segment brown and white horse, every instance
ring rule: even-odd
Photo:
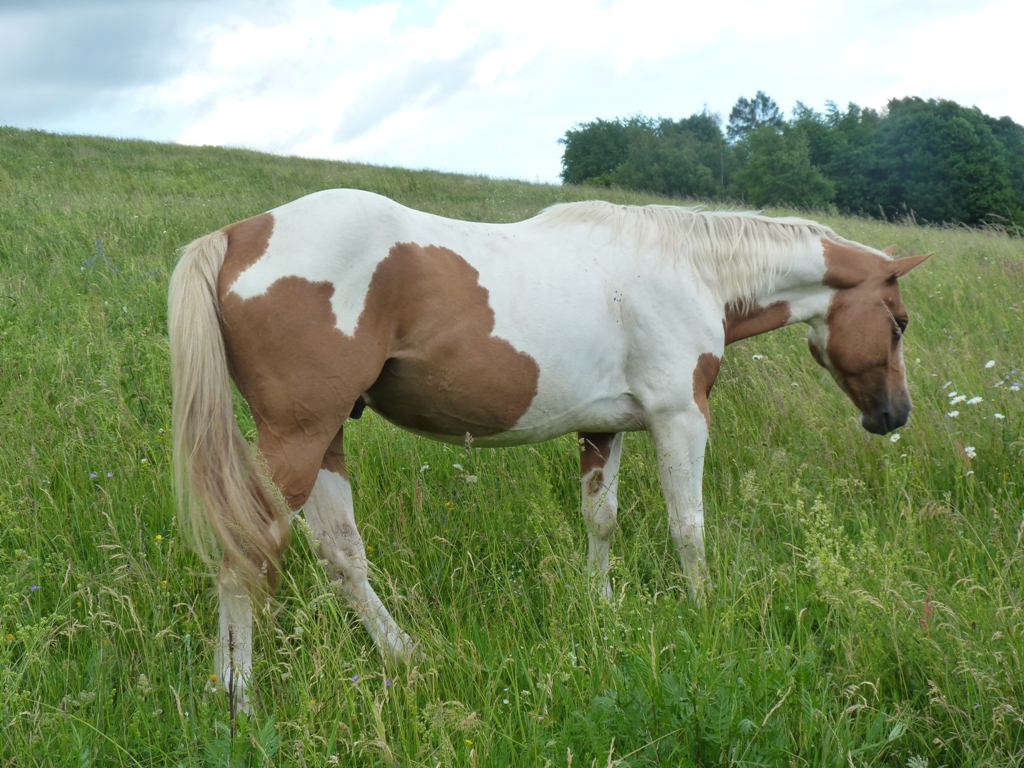
[[[217,672],[239,709],[247,709],[246,686],[251,670],[251,596],[275,589],[292,516],[300,507],[339,585],[382,651],[405,657],[413,647],[367,581],[367,557],[356,526],[342,440],[344,421],[367,405],[391,422],[424,436],[461,444],[470,434],[478,447],[540,442],[569,432],[579,433],[583,514],[589,534],[589,565],[608,596],[609,539],[615,527],[617,474],[624,431],[649,430],[655,446],[671,531],[692,596],[700,595],[704,568],[702,474],[709,419],[708,400],[727,343],[793,323],[808,323],[810,351],[858,407],[865,430],[884,434],[906,423],[911,407],[900,348],[908,317],[896,281],[927,256],[898,259],[847,240],[811,221],[663,206],[628,207],[599,202],[558,205],[522,223],[496,225],[457,221],[411,210],[381,196],[339,189],[311,195],[198,239],[186,247],[170,283],[169,318],[174,394],[175,477],[183,516],[195,526],[201,555],[213,539],[223,551],[219,581],[220,635]],[[258,455],[248,447],[233,417],[231,379],[249,403],[258,431]]]

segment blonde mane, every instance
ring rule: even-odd
[[[602,200],[554,205],[541,212],[537,218],[552,224],[586,223],[611,229],[613,238],[632,236],[638,249],[653,246],[658,254],[677,263],[685,259],[721,302],[745,307],[772,289],[775,278],[788,272],[814,241],[824,238],[875,252],[838,236],[831,228],[810,220],[792,217],[772,218],[755,212],[717,211],[665,205],[634,206],[616,205]]]

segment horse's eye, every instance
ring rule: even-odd
[[[900,341],[905,333],[908,323],[908,318],[893,318],[895,325],[893,329],[893,341],[894,345]]]

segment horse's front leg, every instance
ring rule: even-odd
[[[666,502],[670,532],[677,547],[691,598],[699,601],[703,594],[706,564],[703,531],[702,477],[705,449],[708,433],[708,423],[697,405],[681,412],[650,419],[648,425],[657,454],[661,481]]]
[[[623,433],[581,433],[579,439],[582,512],[588,529],[589,549],[588,559],[590,576],[599,580],[602,595],[609,600],[612,596],[609,578],[609,555],[610,539],[616,528],[617,514],[617,488]]]

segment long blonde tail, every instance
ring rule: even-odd
[[[279,494],[274,492],[235,420],[227,357],[219,318],[218,277],[228,246],[228,235],[219,231],[193,241],[185,249],[170,281],[168,318],[173,395],[172,416],[174,477],[180,523],[191,526],[195,551],[213,568],[219,568],[218,555],[222,553],[229,566],[242,572],[252,592],[275,591],[280,575],[280,555],[287,544],[290,513]]]

